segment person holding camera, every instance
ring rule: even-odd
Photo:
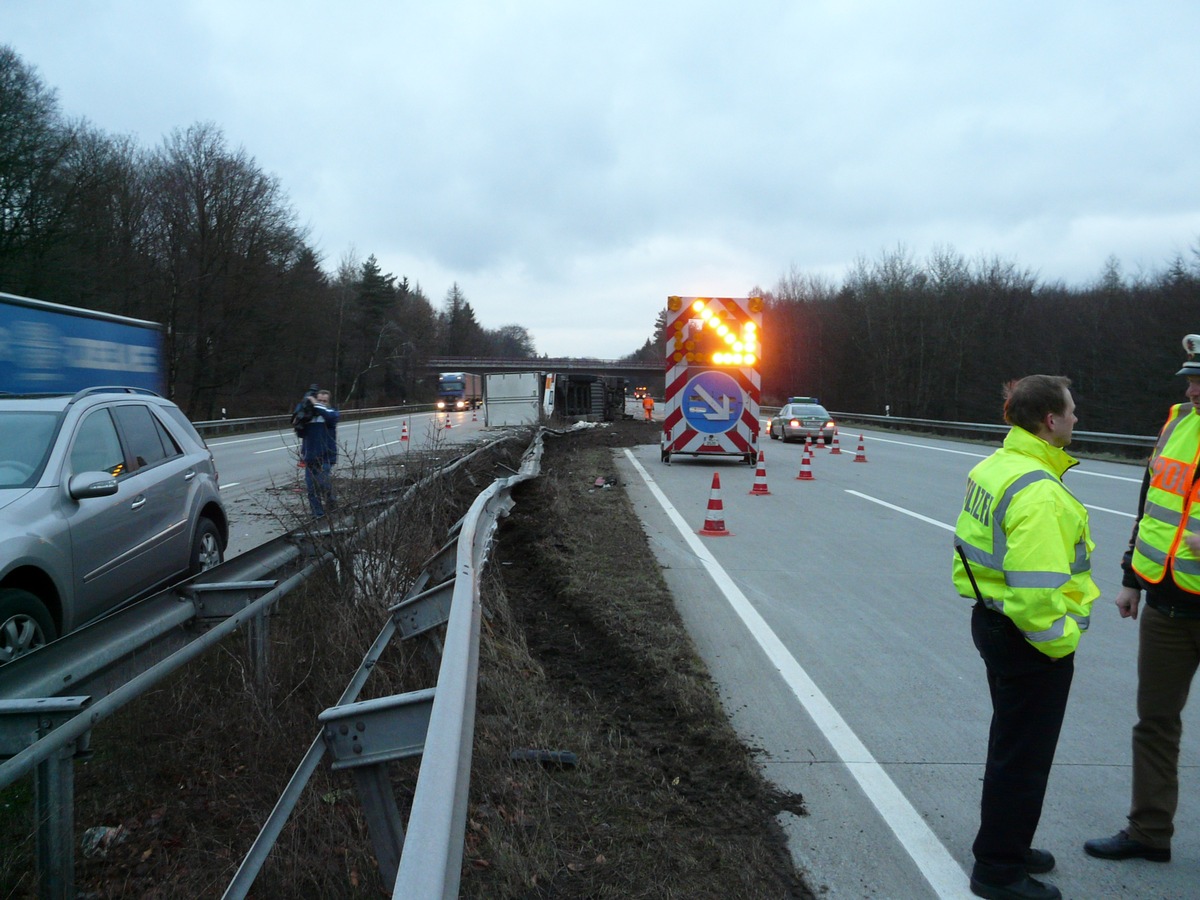
[[[340,414],[333,405],[330,390],[319,389],[306,394],[293,418],[294,424],[301,441],[301,456],[305,466],[305,478],[310,507],[315,518],[320,519],[336,507],[332,482],[332,469],[337,460],[336,432]]]

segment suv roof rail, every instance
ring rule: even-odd
[[[100,393],[125,393],[145,395],[162,398],[162,395],[156,392],[145,388],[124,386],[96,386],[92,387],[84,388],[74,394],[69,402],[73,403],[89,395]]]

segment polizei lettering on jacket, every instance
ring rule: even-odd
[[[963,510],[988,528],[991,524],[991,513],[994,502],[994,497],[972,480],[968,479]]]

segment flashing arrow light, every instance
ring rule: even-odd
[[[681,317],[676,320],[675,349],[671,361],[734,367],[755,367],[761,359],[760,337],[756,323],[749,320],[736,320],[722,307],[713,308],[706,298],[697,298],[691,305],[690,310],[693,315],[689,318]],[[757,300],[761,309],[760,298],[752,298],[752,302]]]

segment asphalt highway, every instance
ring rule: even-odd
[[[226,555],[229,559],[294,528],[306,509],[303,469],[298,468],[298,440],[290,428],[281,430],[208,438],[207,443],[216,458],[222,494],[231,519],[230,543]],[[338,471],[343,474],[367,467],[385,457],[399,457],[416,450],[432,450],[499,434],[497,429],[484,430],[482,411],[444,414],[428,412],[360,420],[344,420],[338,428],[339,457]],[[285,496],[298,494],[298,503],[286,503]],[[408,441],[402,438],[407,427]]]
[[[794,856],[816,890],[837,898],[969,897],[968,884],[990,710],[983,667],[970,638],[970,601],[957,596],[950,582],[951,540],[968,470],[995,446],[863,431],[864,464],[854,462],[860,434],[841,433],[841,455],[814,449],[811,480],[799,480],[803,447],[762,439],[768,496],[752,494],[757,469],[740,462],[678,457],[663,465],[657,445],[617,453],[623,479],[690,631],[717,683],[733,724],[748,744],[760,750],[765,773],[784,789],[804,795],[808,816],[783,815]],[[1185,714],[1181,800],[1171,864],[1098,861],[1083,854],[1082,841],[1122,829],[1129,803],[1130,741],[1136,680],[1136,622],[1119,618],[1113,604],[1120,578],[1119,560],[1130,536],[1141,477],[1140,466],[1087,460],[1066,475],[1065,483],[1091,511],[1096,579],[1102,591],[1077,657],[1072,693],[1035,845],[1055,853],[1058,868],[1044,878],[1074,898],[1194,898],[1200,895],[1200,798],[1195,789],[1200,753],[1200,711],[1195,703]],[[720,476],[722,515],[731,536],[702,536],[715,472]]]

